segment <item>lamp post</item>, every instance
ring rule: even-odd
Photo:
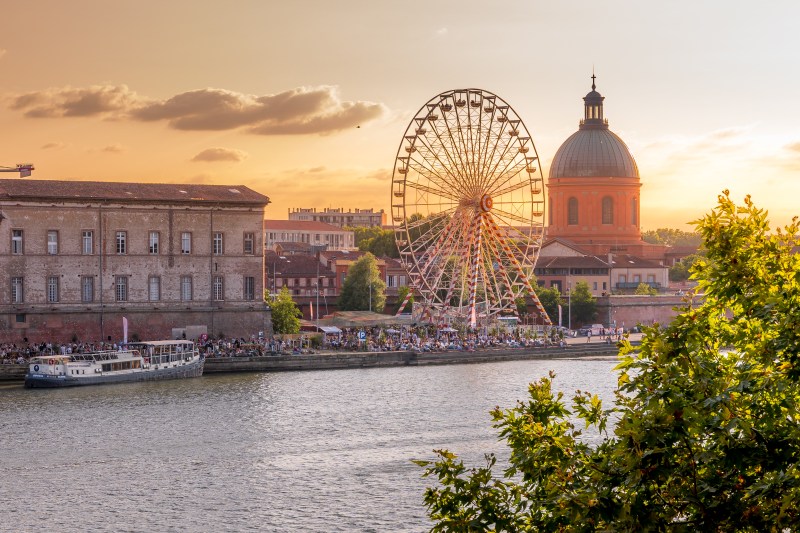
[[[568,267],[567,286],[568,308],[568,329],[571,330],[571,267]]]
[[[318,332],[319,329],[318,323],[319,321],[319,283],[320,279],[319,274],[319,257],[317,257],[317,262],[316,266],[317,268],[315,285],[316,291],[316,303],[315,326]]]

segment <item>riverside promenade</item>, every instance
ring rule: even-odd
[[[609,344],[598,338],[577,337],[568,339],[565,347],[499,347],[468,351],[457,350],[430,352],[405,351],[367,352],[344,352],[323,350],[313,354],[285,355],[268,355],[257,357],[208,357],[205,363],[204,374],[240,372],[266,372],[368,368],[399,366],[417,366],[455,364],[468,364],[520,360],[559,358],[612,357],[617,355],[618,349],[615,343]],[[9,385],[23,382],[28,368],[27,364],[0,365],[0,382]],[[631,334],[631,343],[638,344],[642,334]]]

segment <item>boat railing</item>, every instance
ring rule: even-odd
[[[138,350],[131,350],[119,351],[110,350],[106,351],[103,351],[79,354],[72,354],[71,359],[74,361],[102,361],[115,360],[120,358],[120,356],[131,356],[138,357],[139,355]]]

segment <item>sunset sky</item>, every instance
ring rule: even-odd
[[[395,155],[409,120],[426,101],[444,90],[473,87],[491,91],[510,103],[530,131],[546,172],[558,146],[577,129],[594,68],[610,128],[626,142],[639,166],[642,182],[642,228],[680,227],[710,210],[725,187],[739,202],[748,192],[777,225],[800,213],[800,32],[800,2],[719,0],[655,2],[621,1],[318,0],[23,1],[0,0],[3,28],[0,37],[0,166],[31,162],[37,167],[31,179],[90,180],[243,184],[271,197],[267,218],[286,218],[289,207],[369,207],[389,209],[391,176]]]

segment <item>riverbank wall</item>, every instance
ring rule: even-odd
[[[232,372],[261,372],[371,368],[397,366],[416,366],[454,364],[468,364],[520,360],[558,358],[572,358],[594,356],[615,356],[618,352],[616,346],[597,343],[563,348],[499,348],[470,351],[418,352],[413,351],[328,353],[253,357],[236,357],[210,358],[206,360],[204,374]]]
[[[468,364],[520,360],[558,358],[573,358],[599,356],[615,356],[619,352],[613,344],[596,343],[592,344],[569,345],[564,348],[559,347],[545,348],[497,348],[472,351],[421,352],[407,351],[381,352],[325,352],[313,354],[289,355],[274,355],[255,357],[213,357],[205,360],[204,374],[240,372],[267,372],[290,371],[323,370],[454,364]],[[28,366],[15,364],[0,366],[0,383],[23,382]]]

